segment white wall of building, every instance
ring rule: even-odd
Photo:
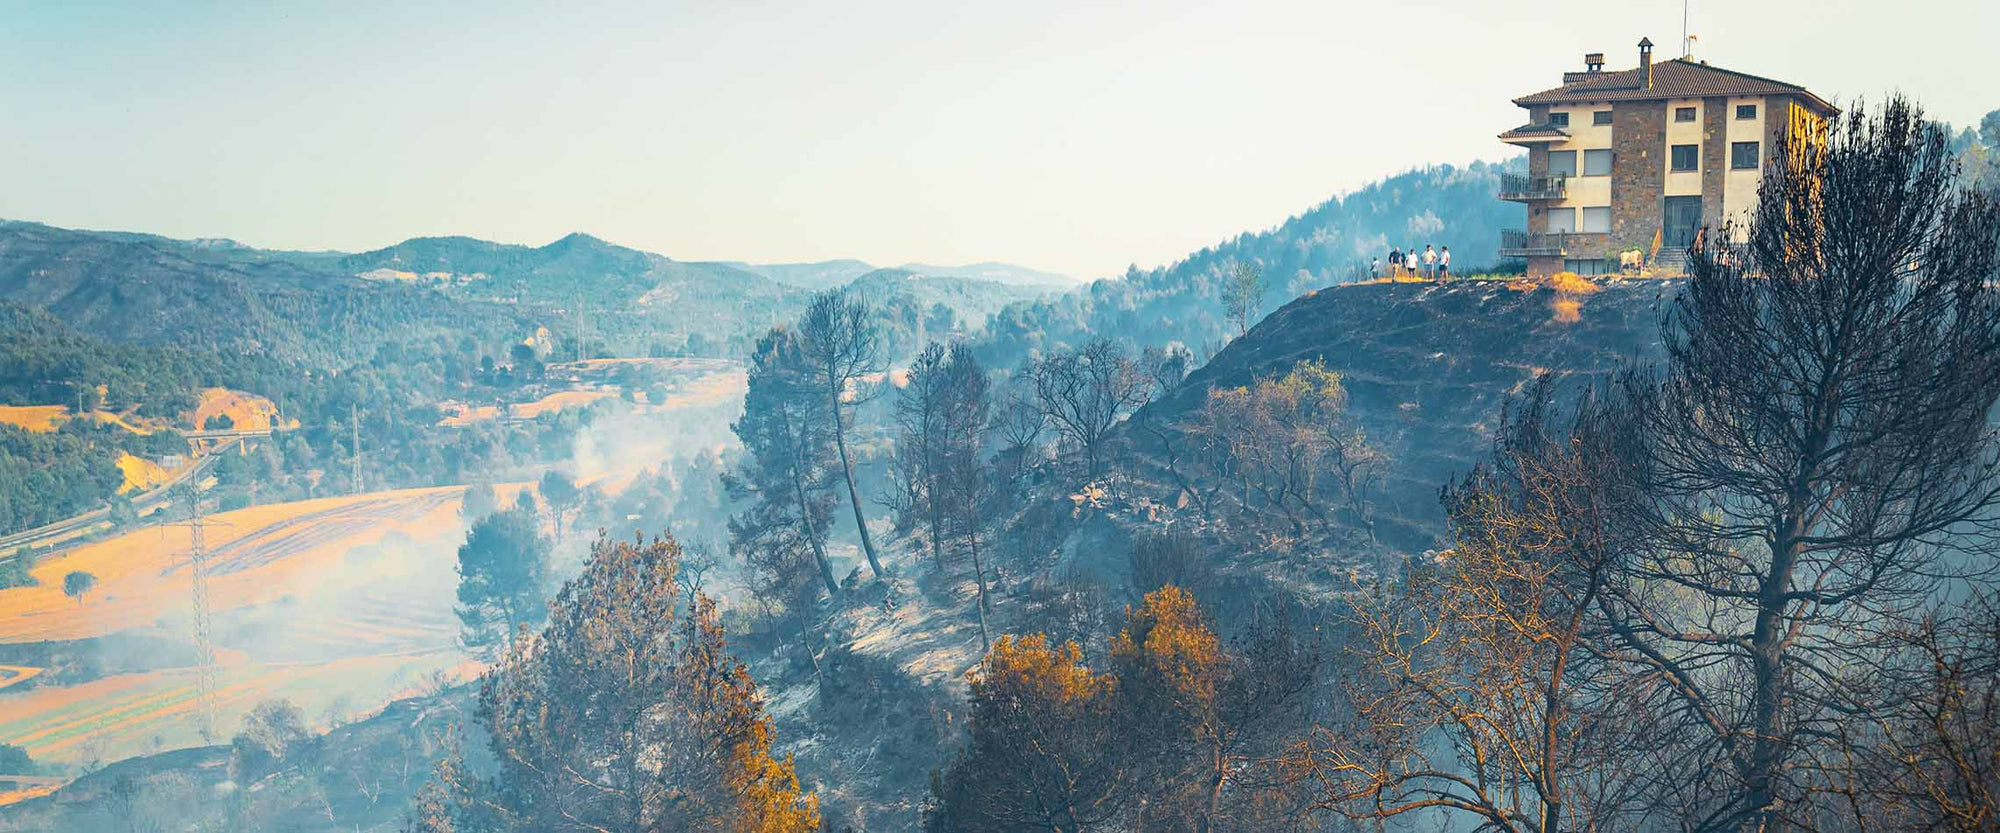
[[[1661,164],[1664,170],[1663,196],[1700,196],[1702,192],[1700,148],[1703,140],[1704,104],[1701,99],[1682,99],[1667,101],[1665,115],[1665,140],[1663,144]],[[1672,147],[1676,145],[1696,145],[1697,165],[1695,171],[1675,172],[1672,168]],[[1677,111],[1687,107],[1695,108],[1694,119],[1685,122],[1677,121]]]
[[[1733,145],[1739,142],[1763,142],[1767,102],[1764,97],[1735,97],[1729,100],[1729,110],[1724,114],[1725,134],[1725,169],[1723,181],[1723,201],[1724,219],[1738,226],[1737,238],[1742,241],[1747,235],[1747,224],[1755,209],[1763,164],[1768,161],[1771,148],[1760,146],[1759,167],[1749,170],[1733,169]],[[1737,108],[1743,105],[1757,106],[1756,118],[1742,119],[1736,118]]]

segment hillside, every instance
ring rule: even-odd
[[[938,266],[919,263],[902,264],[898,269],[939,277],[950,277],[990,282],[1011,286],[1038,289],[1066,289],[1076,287],[1081,281],[1074,277],[1011,264],[990,261],[956,266]]]
[[[1513,165],[1477,162],[1465,167],[1439,165],[1392,176],[1345,195],[1333,197],[1269,230],[1239,234],[1167,266],[1144,270],[1134,266],[1118,278],[1100,280],[1057,297],[1014,304],[995,317],[990,341],[981,350],[990,363],[1007,367],[1031,351],[1107,335],[1139,345],[1163,345],[1176,340],[1199,351],[1219,345],[1235,333],[1224,323],[1220,300],[1223,276],[1239,262],[1253,263],[1264,275],[1268,289],[1261,312],[1268,312],[1311,290],[1365,277],[1370,257],[1385,256],[1391,246],[1438,244],[1453,249],[1455,270],[1468,274],[1495,265],[1499,231],[1524,224],[1522,207],[1495,199],[1500,173]]]
[[[877,267],[859,260],[843,259],[816,262],[757,264],[732,261],[718,265],[755,273],[790,286],[815,291],[842,287],[861,275],[874,271]]]
[[[416,286],[373,283],[337,273],[326,256],[220,247],[142,235],[76,231],[23,222],[0,222],[0,301],[43,309],[80,332],[131,342],[252,354],[288,361],[339,363],[372,356],[376,344],[462,329],[513,330],[524,328],[518,311],[504,305],[459,301]]]
[[[906,268],[877,269],[854,279],[848,285],[849,290],[874,303],[885,305],[900,297],[906,298],[919,309],[928,310],[938,305],[950,307],[959,323],[970,329],[980,329],[991,316],[1012,303],[1036,298],[1057,291],[1050,287],[1023,286],[988,280],[927,272]]]
[[[1372,282],[1331,288],[1303,296],[1276,310],[1191,375],[1175,395],[1141,409],[1132,422],[1178,423],[1199,407],[1208,390],[1247,385],[1263,376],[1281,374],[1300,361],[1317,359],[1342,375],[1350,414],[1390,461],[1380,509],[1384,545],[1414,551],[1430,547],[1441,526],[1436,491],[1486,452],[1491,429],[1510,395],[1521,392],[1539,372],[1555,373],[1572,390],[1589,380],[1602,379],[1629,361],[1651,361],[1661,357],[1660,314],[1683,283],[1677,280],[1610,280],[1581,295],[1523,281],[1470,281],[1447,284]],[[1561,301],[1575,302],[1575,322],[1556,308]],[[1145,450],[1144,433],[1132,432]]]
[[[787,285],[813,290],[838,288],[872,272],[887,271],[858,260],[848,259],[803,263],[752,264],[740,262],[726,262],[719,265],[756,273]],[[1033,289],[1069,289],[1080,283],[1076,278],[1016,265],[996,262],[981,262],[959,266],[937,266],[919,263],[907,263],[892,269],[940,277],[958,278]]]

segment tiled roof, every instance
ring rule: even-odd
[[[1640,69],[1601,72],[1568,84],[1515,99],[1517,105],[1697,98],[1711,96],[1743,96],[1779,94],[1800,96],[1829,115],[1837,109],[1800,86],[1712,66],[1685,58],[1678,58],[1653,64],[1653,86],[1644,87]]]
[[[1501,134],[1501,137],[1554,136],[1568,136],[1568,133],[1555,125],[1530,123],[1507,131]]]

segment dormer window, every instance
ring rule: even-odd
[[[1566,112],[1552,112],[1549,117],[1549,122],[1551,126],[1565,128],[1569,126],[1569,114]]]

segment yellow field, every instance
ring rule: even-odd
[[[568,408],[582,407],[601,400],[618,396],[617,392],[597,390],[573,390],[550,394],[530,403],[514,404],[507,407],[507,415],[513,418],[529,419]],[[460,407],[457,412],[440,420],[439,425],[462,426],[499,417],[501,412],[497,406],[479,406],[475,407]]]
[[[219,666],[218,740],[226,740],[250,708],[265,698],[289,698],[311,716],[333,707],[362,712],[413,690],[432,672],[476,673],[455,645],[458,623],[452,613],[453,553],[461,528],[459,487],[394,491],[247,508],[213,516],[207,535],[210,600]],[[46,558],[32,570],[40,585],[0,590],[0,642],[85,639],[125,632],[186,640],[190,602],[184,526],[136,531]],[[199,743],[194,668],[175,668],[115,675],[72,686],[16,687],[42,669],[0,668],[0,741],[23,746],[36,758],[63,765],[108,760]],[[96,574],[99,584],[80,606],[60,592],[63,575],[75,569]],[[499,487],[503,501],[520,485]]]
[[[160,465],[122,451],[116,463],[126,479],[117,492],[121,494],[151,489],[171,479],[172,473]]]
[[[53,432],[60,423],[68,418],[68,409],[61,405],[42,405],[34,406],[0,405],[0,424],[10,425],[39,433]]]
[[[295,578],[315,568],[335,564],[349,548],[375,542],[392,532],[427,538],[458,528],[459,487],[436,487],[259,506],[213,515],[205,537],[212,554],[209,562],[211,606],[217,612],[271,601],[292,591]],[[150,625],[162,616],[180,613],[187,605],[186,555],[190,530],[171,526],[140,530],[44,558],[31,570],[39,585],[0,590],[0,642],[87,638]],[[98,585],[79,611],[77,603],[61,593],[62,576],[76,569],[97,575]]]
[[[590,390],[578,390],[554,393],[530,403],[514,405],[510,409],[511,415],[520,418],[532,419],[544,414],[558,411],[568,408],[583,407],[606,398],[616,398],[618,394],[612,391]]]
[[[190,428],[201,430],[208,419],[219,415],[229,417],[233,422],[233,428],[241,430],[262,430],[296,426],[296,420],[285,424],[279,424],[277,408],[271,400],[262,396],[221,388],[208,388],[201,391],[199,402],[196,408],[188,417]]]

